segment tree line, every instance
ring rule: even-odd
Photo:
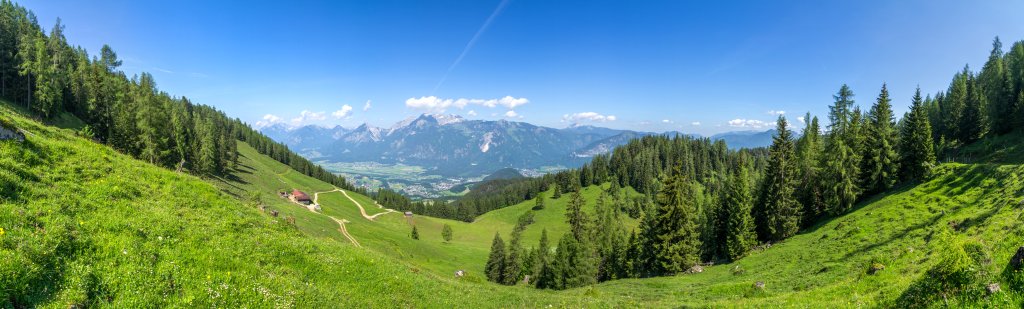
[[[525,250],[519,240],[522,230],[515,229],[507,246],[499,234],[495,236],[486,266],[488,280],[504,284],[518,284],[528,277],[536,288],[566,289],[614,279],[660,276],[699,271],[704,262],[728,262],[742,258],[759,245],[782,241],[819,222],[851,212],[862,199],[893,189],[901,183],[927,180],[940,155],[953,155],[958,148],[981,139],[1006,134],[1021,128],[1024,117],[1024,41],[1018,42],[1005,54],[997,37],[986,65],[977,74],[967,68],[955,74],[947,91],[923,97],[919,87],[910,99],[910,109],[896,122],[887,85],[883,84],[866,113],[857,105],[853,91],[843,84],[833,96],[825,128],[809,112],[802,119],[806,124],[797,137],[784,115],[778,118],[772,144],[764,151],[727,151],[701,140],[671,139],[665,136],[636,140],[582,168],[515,184],[519,188],[503,190],[546,199],[543,190],[570,194],[565,220],[570,228],[552,248],[546,230],[537,246]],[[618,193],[620,184],[654,195],[642,203],[639,228],[628,232],[621,226],[620,211],[632,208]],[[584,201],[580,187],[607,181],[612,185],[597,198],[593,213],[581,211]],[[689,151],[666,151],[682,145],[698,146]],[[543,200],[533,208],[543,210]]]
[[[236,165],[238,159],[237,140],[244,141],[258,151],[304,174],[349,190],[356,190],[343,179],[289,150],[285,145],[275,142],[239,120],[230,118],[224,113],[210,106],[195,104],[185,97],[175,97],[159,90],[152,75],[145,73],[130,77],[118,69],[123,64],[111,47],[104,45],[98,55],[90,56],[84,48],[70,45],[64,35],[64,26],[59,19],[46,35],[32,11],[6,0],[0,2],[0,97],[22,106],[37,117],[48,119],[65,112],[72,114],[87,124],[81,134],[110,146],[124,153],[156,165],[200,175],[223,175]]]

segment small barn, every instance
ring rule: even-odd
[[[295,188],[292,192],[291,197],[293,201],[300,203],[304,205],[308,205],[312,203],[312,201],[308,194],[305,193]]]
[[[413,212],[409,211],[405,211],[407,212],[404,212],[405,217],[412,218],[413,216]]]

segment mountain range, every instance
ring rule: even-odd
[[[606,128],[586,125],[576,125],[561,129],[533,125],[529,123],[503,120],[470,120],[454,115],[423,114],[399,122],[387,128],[377,127],[367,124],[351,129],[338,126],[331,128],[312,125],[294,128],[281,124],[261,128],[264,134],[315,161],[340,162],[371,162],[420,166],[434,174],[445,176],[471,176],[487,174],[503,168],[534,169],[545,167],[576,167],[588,161],[593,156],[605,153],[636,138],[659,134],[684,134],[679,132],[656,133]],[[773,131],[759,132],[748,131],[723,133],[709,137],[715,140],[723,140],[733,148],[760,147],[770,144]]]

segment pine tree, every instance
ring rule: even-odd
[[[569,224],[572,235],[576,238],[577,241],[586,241],[587,222],[589,221],[582,209],[585,205],[585,201],[580,190],[576,190],[571,193],[570,200],[567,206],[566,213],[566,222]]]
[[[985,98],[989,105],[990,124],[991,132],[998,135],[1005,134],[1011,131],[1014,127],[1014,122],[1015,110],[1010,91],[1009,79],[1003,58],[1002,45],[998,37],[993,40],[991,54],[982,69],[978,77],[978,83],[984,94]]]
[[[548,235],[545,228],[542,233],[537,251],[536,260],[534,263],[535,267],[533,274],[535,285],[537,288],[544,289],[554,288],[554,275],[551,263],[550,250],[548,238]]]
[[[591,284],[596,283],[596,268],[586,248],[582,247],[580,242],[570,234],[564,234],[559,242],[555,257],[552,263],[552,270],[554,274],[554,289],[565,289],[579,287]]]
[[[412,239],[417,240],[419,240],[419,234],[416,226],[414,224],[410,235]]]
[[[904,117],[900,141],[900,165],[902,178],[910,180],[920,180],[926,176],[936,161],[929,118],[921,97],[920,87],[918,87],[913,98],[910,109]]]
[[[853,113],[850,108],[854,103],[852,91],[845,84],[834,97],[835,101],[830,110],[830,130],[825,145],[825,149],[821,164],[823,171],[824,198],[826,209],[830,214],[836,215],[844,213],[853,207],[860,193],[860,189],[857,183],[859,173],[859,157],[854,151],[855,136],[852,129]]]
[[[553,186],[553,190],[552,199],[557,199],[561,198],[561,189],[559,185],[558,184],[554,184]]]
[[[522,266],[523,262],[523,250],[520,243],[521,239],[521,230],[512,232],[511,240],[506,250],[508,254],[504,261],[504,266],[502,278],[504,285],[514,285],[518,283],[523,272]]]
[[[962,143],[967,144],[972,143],[980,139],[985,132],[986,127],[984,118],[985,114],[986,104],[984,95],[979,87],[976,79],[972,74],[968,73],[967,85],[966,104],[962,115],[959,127],[960,132],[959,139]]]
[[[720,226],[722,236],[720,240],[721,251],[727,259],[734,261],[744,256],[756,242],[756,236],[754,230],[754,221],[751,215],[752,205],[752,199],[749,187],[747,182],[748,176],[744,162],[740,159],[735,166],[728,180],[727,187],[719,216],[721,219]]]
[[[790,237],[798,231],[801,214],[801,208],[795,199],[794,195],[797,178],[794,166],[795,155],[793,141],[784,116],[779,116],[777,123],[777,132],[769,149],[769,160],[765,173],[762,203],[763,207],[763,231],[767,232],[766,239],[773,241],[778,241]]]
[[[802,206],[803,217],[800,224],[805,227],[812,225],[824,211],[823,188],[821,182],[821,169],[819,165],[823,145],[818,117],[812,117],[808,112],[803,119],[807,124],[796,144],[797,172],[799,179],[796,192],[797,199]]]
[[[449,242],[452,240],[453,236],[453,232],[452,227],[448,224],[444,224],[443,227],[442,232],[442,236],[445,242]]]
[[[653,247],[653,260],[651,272],[657,275],[675,274],[686,270],[698,263],[701,245],[700,236],[697,224],[697,211],[693,204],[693,196],[690,182],[683,173],[679,165],[677,165],[672,175],[665,180],[662,189],[657,195],[657,209],[654,220]]]
[[[897,134],[895,130],[895,123],[888,91],[884,83],[876,102],[868,113],[865,143],[865,155],[862,160],[862,167],[861,171],[864,176],[862,186],[865,192],[876,193],[890,189],[895,185],[898,179],[898,171]]]
[[[531,209],[536,210],[543,210],[545,207],[546,193],[544,192],[539,192],[535,199],[535,206]]]
[[[967,106],[968,90],[968,81],[970,74],[969,68],[965,66],[962,72],[956,74],[940,104],[942,113],[941,118],[943,122],[943,131],[942,135],[948,140],[957,140],[963,142],[962,137],[967,135],[961,126],[966,122],[962,119]]]
[[[500,283],[504,282],[504,273],[506,252],[504,242],[501,238],[499,233],[496,233],[492,245],[488,260],[485,266],[485,272],[489,281]]]

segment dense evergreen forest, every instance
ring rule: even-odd
[[[816,116],[804,115],[806,124],[797,138],[785,117],[779,116],[773,143],[768,149],[729,151],[723,145],[685,138],[649,137],[634,141],[606,156],[600,156],[581,169],[496,186],[455,203],[458,218],[518,203],[554,186],[556,195],[571,194],[566,216],[571,232],[564,234],[553,251],[546,230],[538,245],[527,250],[519,240],[522,229],[514,229],[509,243],[496,234],[486,266],[488,280],[505,284],[516,284],[529,275],[530,283],[539,288],[566,289],[619,278],[639,278],[700,271],[703,263],[732,261],[743,257],[755,248],[784,240],[822,220],[845,215],[861,200],[893,188],[901,183],[927,180],[938,160],[971,160],[957,155],[960,147],[988,137],[1007,134],[1024,126],[1024,41],[1016,42],[1005,55],[998,37],[981,72],[973,72],[967,67],[955,74],[947,90],[923,97],[919,88],[910,100],[910,109],[897,123],[887,87],[884,83],[866,113],[857,105],[853,91],[843,84],[833,97],[824,129]],[[585,202],[579,187],[611,181],[611,188],[598,197],[594,214],[580,211]],[[628,185],[649,196],[636,207],[620,195],[618,187]],[[619,217],[624,212],[641,220],[638,230],[626,231]]]
[[[7,0],[0,3],[0,97],[20,105],[41,119],[48,119],[65,112],[72,113],[87,124],[80,134],[111,146],[120,151],[156,165],[204,176],[223,175],[237,163],[236,140],[244,141],[262,153],[307,175],[349,190],[357,190],[342,178],[314,164],[260,133],[238,119],[233,119],[212,107],[193,103],[185,97],[174,97],[158,90],[152,76],[146,72],[130,78],[118,69],[122,63],[111,47],[104,45],[99,54],[91,57],[83,48],[69,45],[63,33],[64,27],[59,19],[46,35],[32,12]]]

